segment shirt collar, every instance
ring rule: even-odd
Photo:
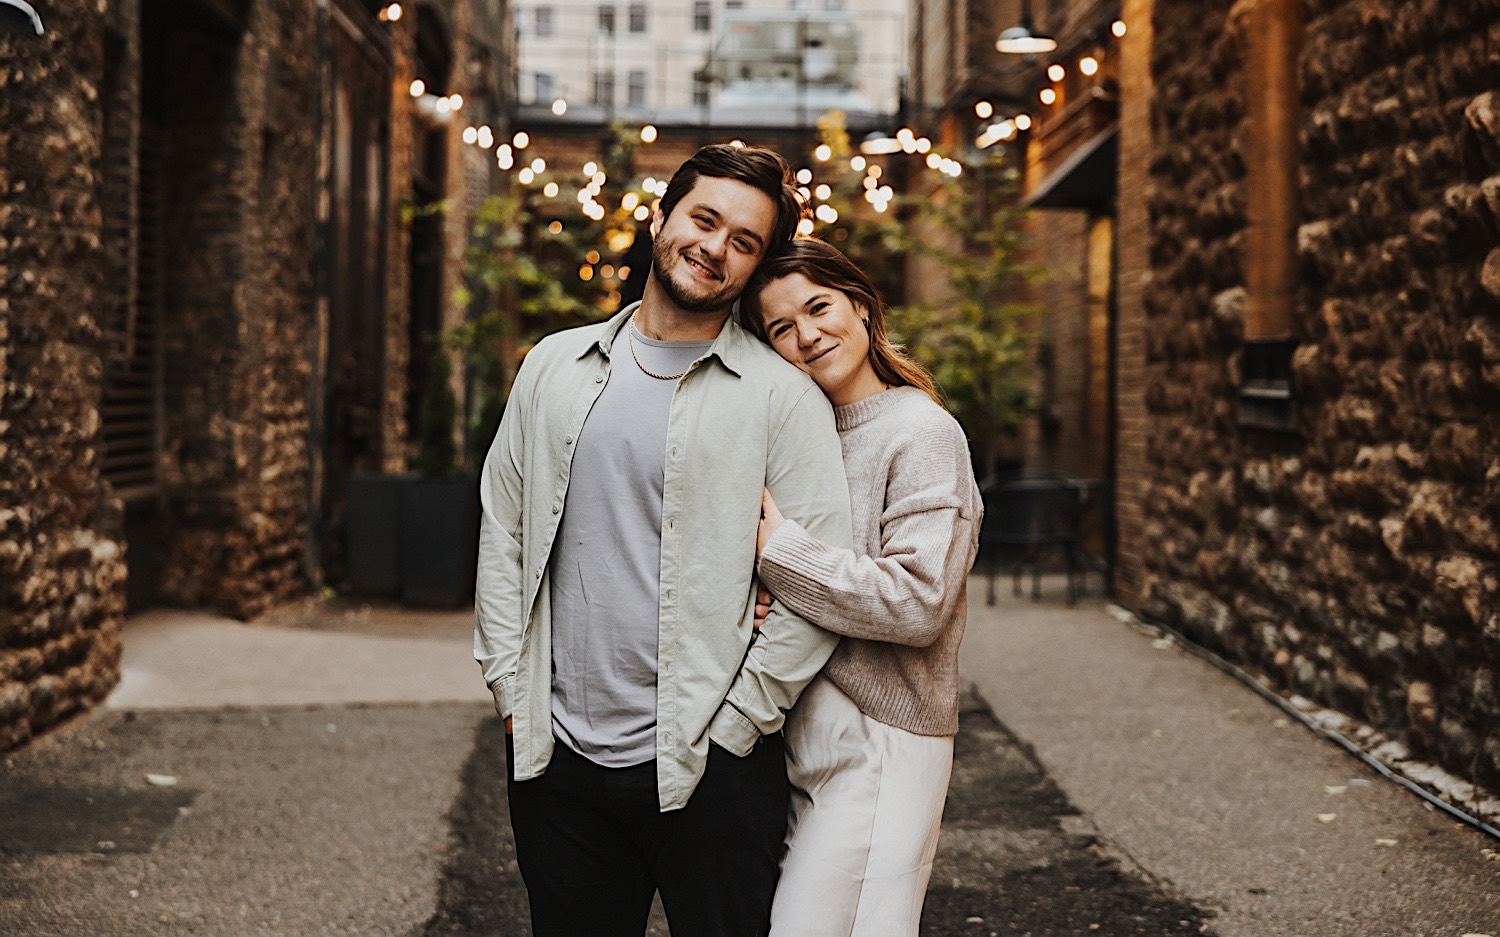
[[[752,345],[760,341],[737,323],[735,315],[731,314],[707,353],[704,357],[715,357],[729,371],[739,377],[749,365],[749,357],[753,352]],[[613,344],[622,328],[626,327],[639,305],[639,301],[627,306],[606,322],[597,342],[586,347],[578,354],[580,359],[595,351],[608,358]]]

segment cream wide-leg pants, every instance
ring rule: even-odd
[[[886,725],[863,714],[848,696],[821,675],[807,689],[786,723],[787,758],[792,794],[788,847],[772,908],[772,937],[915,937],[938,840],[941,817],[953,762],[953,737],[922,736]]]

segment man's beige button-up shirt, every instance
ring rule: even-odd
[[[753,627],[755,541],[763,487],[769,487],[784,513],[821,541],[848,548],[852,541],[847,486],[831,407],[814,382],[730,320],[707,352],[677,384],[669,414],[662,507],[656,745],[659,800],[663,811],[684,807],[702,774],[711,742],[743,757],[763,735],[780,730],[786,711],[830,655],[837,639],[775,603],[758,636]],[[636,308],[631,306],[607,322],[557,333],[536,344],[523,362],[479,482],[482,511],[476,603],[475,653],[500,715],[513,718],[515,779],[528,780],[544,772],[554,750],[550,707],[552,659],[548,564],[567,491],[575,440],[611,369],[611,343]]]

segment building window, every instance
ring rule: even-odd
[[[711,28],[711,6],[707,0],[695,0],[693,7],[693,31],[698,32],[708,32]]]
[[[695,106],[708,105],[710,96],[710,83],[706,78],[700,75],[695,75],[692,96],[692,101]]]
[[[628,28],[630,33],[644,33],[647,28],[647,6],[643,3],[630,3],[628,10]]]
[[[549,6],[538,6],[535,10],[535,35],[539,37],[551,37],[554,32],[553,8]]]
[[[726,9],[735,10],[744,9],[744,0],[726,0]]]
[[[616,18],[616,11],[614,5],[608,4],[598,6],[598,28],[599,32],[607,35],[613,35],[615,32]]]
[[[641,70],[631,70],[628,75],[627,102],[629,106],[636,107],[644,106],[646,95],[646,72]]]
[[[537,103],[550,102],[554,97],[554,80],[552,74],[539,72],[533,75],[534,89],[533,101]]]
[[[597,106],[612,107],[615,102],[615,74],[611,71],[599,71],[594,74],[592,103]]]

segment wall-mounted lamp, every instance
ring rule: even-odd
[[[44,28],[41,20],[35,9],[24,0],[0,0],[0,6],[7,6],[13,8],[26,17],[37,36],[44,35]]]
[[[1036,31],[1031,13],[1030,0],[1023,0],[1021,16],[1017,24],[1001,32],[994,45],[997,51],[1010,54],[1031,55],[1041,54],[1053,51],[1057,48],[1057,41],[1050,36]]]

